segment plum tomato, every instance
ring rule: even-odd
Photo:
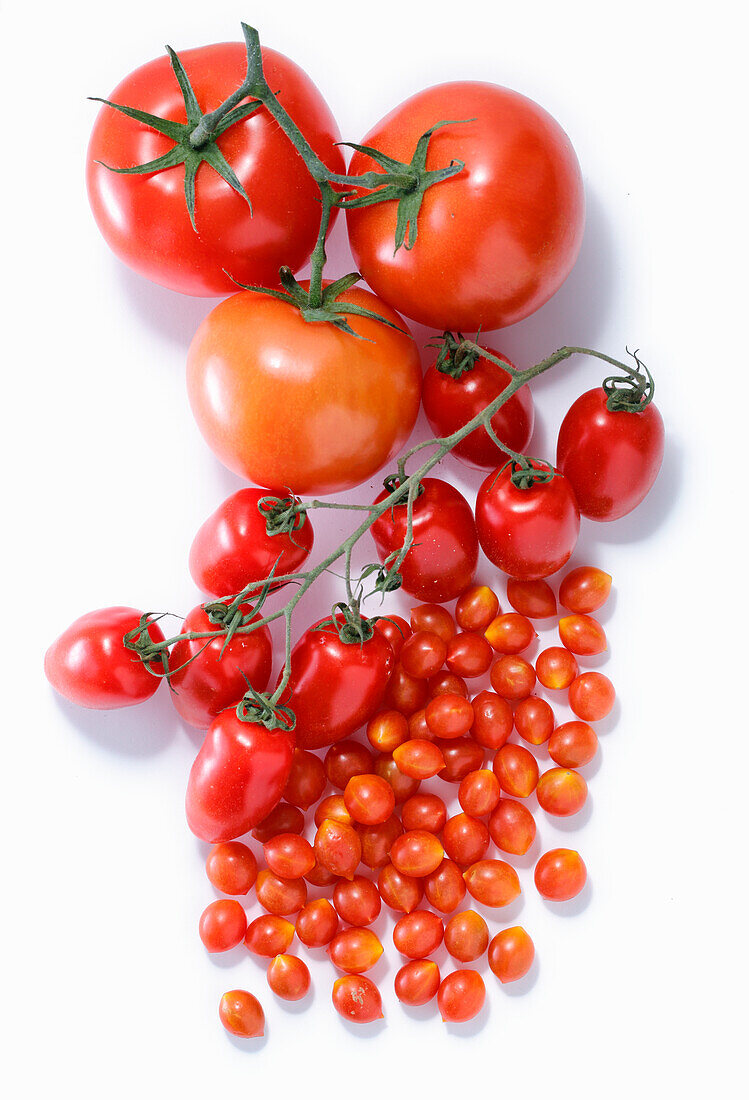
[[[231,949],[241,943],[247,930],[246,912],[238,901],[231,899],[219,899],[209,904],[201,915],[199,923],[199,935],[207,951],[213,953],[223,952]]]
[[[263,1010],[257,998],[246,990],[231,990],[223,994],[219,1006],[219,1017],[225,1029],[233,1035],[243,1038],[263,1037],[265,1021]]]
[[[581,566],[572,570],[562,579],[559,590],[559,598],[561,605],[574,614],[590,614],[600,608],[607,600],[611,589],[612,577],[604,571],[592,566]]]
[[[526,975],[533,964],[535,953],[533,941],[526,931],[520,925],[502,930],[493,937],[488,947],[488,960],[490,968],[494,974],[503,984],[518,980]]]
[[[297,957],[286,954],[280,954],[270,961],[267,971],[267,979],[272,992],[284,1000],[295,1001],[302,999],[309,991],[311,983],[310,971],[304,961]]]
[[[441,980],[438,965],[433,960],[425,959],[417,959],[409,962],[399,969],[394,980],[394,987],[396,996],[401,1003],[411,1006],[420,1006],[426,1004],[436,996]]]
[[[345,975],[334,982],[332,993],[332,1001],[337,1012],[344,1018],[356,1023],[368,1023],[383,1018],[381,995],[376,984],[364,975]]]
[[[474,1018],[482,1009],[485,999],[485,985],[480,973],[469,969],[459,969],[447,975],[441,983],[438,992],[438,1005],[443,1021],[461,1023]]]
[[[548,901],[568,901],[581,892],[587,879],[587,869],[578,851],[559,848],[545,852],[537,862],[534,873],[534,879],[537,890]]]

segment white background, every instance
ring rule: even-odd
[[[69,4],[2,5],[3,197],[4,557],[2,845],[4,854],[2,1075],[12,1098],[53,1096],[70,1087],[79,1098],[238,1095],[483,1095],[555,1097],[737,1095],[742,1091],[745,927],[746,666],[743,653],[746,481],[736,443],[747,436],[738,408],[746,386],[746,182],[737,150],[746,143],[735,5],[642,2],[446,3],[381,0],[377,5],[321,5],[133,0],[125,7],[74,0]],[[315,963],[313,1003],[288,1009],[269,994],[261,966],[241,947],[226,957],[206,957],[197,936],[197,917],[213,895],[201,868],[205,852],[183,822],[183,789],[198,737],[177,720],[165,688],[142,708],[106,714],[77,711],[53,696],[41,673],[43,649],[71,620],[90,608],[119,603],[185,612],[197,601],[185,562],[197,525],[238,483],[208,452],[189,415],[182,371],[190,338],[213,302],[178,297],[127,272],[107,250],[89,214],[83,180],[85,147],[96,109],[85,96],[107,94],[127,71],[162,51],[238,37],[241,18],[258,25],[262,40],[301,63],[326,96],[345,137],[357,141],[386,110],[423,86],[449,79],[478,78],[509,85],[543,103],[568,131],[583,166],[590,214],[580,261],[563,289],[537,315],[492,339],[522,367],[566,342],[617,354],[637,345],[654,373],[668,437],[662,475],[642,509],[614,526],[585,524],[575,562],[594,562],[614,574],[615,593],[603,618],[611,644],[604,667],[621,695],[614,719],[603,723],[600,757],[589,767],[590,805],[579,823],[541,824],[544,845],[578,846],[589,866],[590,887],[563,915],[540,901],[523,869],[524,903],[510,914],[534,935],[540,962],[518,988],[502,988],[487,971],[488,1006],[472,1026],[445,1028],[435,1010],[404,1012],[391,993],[395,959],[373,972],[383,988],[387,1024],[357,1030],[342,1023],[330,1006],[331,967]],[[556,428],[569,401],[601,377],[594,363],[575,360],[534,386],[540,416],[533,451],[552,453]],[[267,1009],[267,1035],[260,1044],[230,1040],[217,1021],[219,994],[237,985],[257,991]],[[449,460],[443,474],[474,493],[479,479]],[[318,520],[319,546],[332,545],[346,525]],[[337,273],[348,270],[341,224],[333,250]]]

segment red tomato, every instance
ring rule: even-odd
[[[291,653],[291,675],[281,702],[290,706],[296,717],[295,733],[298,744],[305,749],[313,749],[332,744],[348,736],[371,719],[379,708],[395,662],[390,644],[381,632],[374,630],[371,638],[364,642],[344,642],[333,625],[321,626],[322,620],[302,635]]]
[[[120,174],[109,169],[144,164],[171,151],[175,141],[105,105],[96,119],[87,154],[87,188],[94,216],[107,243],[121,260],[142,275],[173,290],[192,295],[221,296],[236,289],[226,271],[243,283],[275,286],[281,264],[298,271],[312,253],[320,222],[319,190],[295,148],[263,106],[222,133],[214,142],[235,172],[253,207],[207,164],[200,167],[195,178],[195,231],[191,224],[185,200],[184,164],[147,174]],[[335,144],[339,137],[336,123],[317,89],[302,70],[283,55],[263,49],[265,77],[318,155],[335,174],[343,171],[343,159]],[[182,51],[179,56],[203,112],[214,110],[243,83],[246,71],[246,46],[233,41]],[[108,99],[183,124],[186,120],[184,100],[167,55],[135,69],[114,90]]]
[[[189,827],[200,839],[213,843],[234,839],[246,832],[263,820],[280,799],[291,767],[295,739],[293,732],[282,729],[269,730],[262,724],[241,721],[233,708],[221,712],[209,728],[202,746],[191,768],[186,795],[186,811]]]
[[[413,543],[400,567],[404,591],[420,599],[443,603],[456,598],[472,581],[478,561],[478,542],[473,515],[467,501],[457,489],[440,479],[425,477],[422,482],[423,491],[413,503]],[[390,554],[401,549],[406,539],[407,523],[407,507],[405,501],[396,503],[374,522],[371,529],[379,557],[383,563]],[[375,500],[376,505],[389,496],[387,488]]]
[[[268,626],[263,626],[248,634],[236,633],[225,647],[226,635],[220,632],[215,639],[181,639],[176,642],[170,652],[170,668],[174,669],[170,676],[171,698],[178,712],[185,721],[194,727],[206,729],[219,712],[238,703],[247,690],[247,680],[258,693],[264,691],[270,678],[272,663],[272,640]],[[218,630],[201,605],[188,613],[183,625],[183,633]]]
[[[203,524],[198,531],[190,548],[189,567],[192,578],[202,591],[218,598],[239,593],[252,581],[263,581],[273,569],[275,575],[295,573],[300,569],[312,549],[314,536],[311,522],[305,512],[297,516],[298,524],[291,533],[268,534],[265,519],[259,508],[259,500],[269,495],[266,491],[250,488],[244,488],[229,496]]]
[[[664,426],[660,413],[652,401],[640,411],[609,411],[606,406],[607,396],[602,387],[585,392],[575,401],[562,421],[557,442],[557,465],[571,483],[582,515],[598,521],[612,521],[629,513],[644,499],[655,481],[661,466],[664,450]]]
[[[132,608],[119,606],[100,609],[83,615],[69,626],[46,651],[44,663],[45,675],[55,690],[71,702],[83,707],[94,709],[113,709],[143,702],[155,693],[160,683],[160,677],[150,672],[136,653],[126,648],[123,643],[124,634],[138,628],[143,612]],[[149,637],[155,642],[164,642],[164,635],[156,622],[148,626]],[[162,670],[161,662],[155,662],[150,666],[156,670]]]
[[[437,129],[429,142],[426,170],[444,168],[456,159],[465,163],[463,172],[426,190],[418,219],[418,238],[413,248],[394,249],[397,203],[388,202],[346,212],[349,238],[357,267],[372,288],[408,316],[429,327],[470,332],[500,328],[525,318],[546,302],[568,276],[580,249],[584,222],[584,195],[580,168],[569,139],[552,117],[534,102],[515,92],[489,83],[459,82],[438,85],[420,92],[397,107],[370,131],[363,142],[401,161],[410,162],[420,136],[441,120],[470,120]],[[351,173],[378,169],[369,156],[356,152],[350,162]]]
[[[580,515],[571,484],[562,476],[555,476],[546,482],[538,482],[525,489],[518,488],[511,481],[511,466],[501,471],[490,473],[480,488],[476,503],[476,522],[480,544],[488,558],[507,574],[521,580],[532,580],[546,577],[557,571],[570,557],[577,541],[580,524]]]
[[[458,377],[442,372],[433,364],[427,369],[424,379],[422,399],[425,413],[435,436],[448,436],[469,422],[485,408],[504,390],[511,379],[509,373],[488,359],[480,358]],[[529,388],[525,386],[507,401],[492,417],[491,424],[499,439],[516,452],[524,452],[532,434],[534,419],[533,401]],[[507,458],[483,428],[479,427],[453,447],[451,454],[475,468],[493,469]],[[488,350],[512,366],[507,358],[493,348]]]
[[[361,340],[329,323],[308,323],[293,304],[249,291],[225,299],[204,320],[191,343],[187,367],[188,396],[196,421],[209,446],[226,466],[242,477],[282,493],[328,494],[361,484],[395,456],[411,433],[420,406],[421,372],[418,351],[401,318],[383,302],[364,289],[353,287],[342,296],[346,301],[378,313],[398,329],[364,316],[350,318]]]

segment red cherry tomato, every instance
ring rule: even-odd
[[[425,831],[439,834],[444,826],[447,819],[447,811],[445,803],[440,797],[434,794],[417,794],[406,801],[403,805],[401,814],[403,826],[406,831]]]
[[[430,904],[439,911],[445,913],[454,911],[465,897],[466,887],[461,870],[453,860],[445,858],[437,869],[424,878],[424,892]]]
[[[390,644],[382,634],[375,630],[366,642],[344,642],[335,627],[322,621],[305,632],[292,651],[290,680],[280,702],[291,707],[296,718],[295,732],[298,744],[305,749],[319,748],[347,737],[370,719],[378,710],[395,662]]]
[[[376,629],[383,633],[390,643],[396,658],[398,658],[405,641],[411,636],[412,631],[405,619],[397,615],[390,615],[376,620],[375,625]]]
[[[303,749],[296,748],[293,757],[291,767],[283,793],[284,799],[293,806],[306,810],[320,798],[327,784],[327,777],[323,763],[316,755]]]
[[[390,818],[395,808],[395,794],[386,780],[375,774],[351,776],[344,790],[344,802],[355,822],[368,826],[382,824]]]
[[[566,901],[576,896],[583,888],[587,879],[587,870],[582,859],[577,851],[559,848],[548,851],[541,856],[534,871],[534,881],[539,892],[545,899],[553,901]]]
[[[514,718],[515,727],[522,738],[530,744],[538,746],[549,740],[554,729],[554,713],[548,702],[536,696],[528,696],[519,702],[516,708]]]
[[[267,980],[272,991],[278,996],[285,1000],[294,1001],[302,999],[308,993],[311,983],[311,979],[309,970],[305,963],[297,957],[279,953],[270,963],[267,970]]]
[[[443,843],[446,856],[451,860],[462,866],[470,865],[482,859],[489,845],[490,835],[487,827],[483,822],[464,813],[460,813],[449,818],[443,830]]]
[[[354,827],[327,818],[318,828],[314,842],[314,851],[318,862],[333,874],[351,880],[361,860],[361,840]]]
[[[332,940],[338,929],[339,921],[337,912],[326,898],[318,898],[305,904],[297,916],[296,925],[296,933],[301,942],[308,947],[325,947]]]
[[[433,735],[446,739],[461,737],[470,730],[475,718],[473,707],[470,701],[461,695],[445,693],[437,696],[428,703],[425,709],[425,718],[427,726]]]
[[[298,807],[285,802],[279,802],[270,813],[252,831],[252,836],[262,844],[283,833],[293,833],[299,835],[304,831],[305,821],[304,814]],[[294,767],[294,761],[292,761],[292,771]],[[288,781],[284,791],[288,788]]]
[[[510,798],[502,798],[489,818],[488,827],[493,842],[500,850],[511,854],[522,855],[528,851],[536,836],[536,824],[533,816],[526,806]]]
[[[573,654],[565,648],[554,646],[544,650],[538,655],[535,668],[538,680],[543,686],[549,689],[559,690],[569,687],[578,674],[578,664]]]
[[[146,174],[119,174],[108,169],[144,164],[169,152],[175,141],[105,105],[96,119],[87,154],[87,183],[89,200],[100,231],[117,256],[140,274],[173,290],[192,295],[219,296],[233,292],[235,284],[226,272],[243,283],[275,286],[282,263],[297,271],[311,255],[320,223],[319,191],[299,155],[264,107],[229,128],[214,142],[236,173],[252,203],[252,207],[207,165],[200,166],[195,179],[195,216],[197,232],[192,228],[185,200],[184,165]],[[297,65],[273,50],[263,49],[264,75],[319,156],[334,173],[343,172],[343,158],[334,143],[340,138],[335,121],[315,85]],[[246,71],[246,46],[231,41],[182,51],[179,55],[202,111],[214,110],[243,83]],[[167,55],[138,67],[115,88],[108,100],[185,123],[185,103]]]
[[[440,983],[440,974],[438,966],[434,961],[426,959],[418,959],[411,961],[400,968],[395,977],[394,984],[395,993],[399,1001],[410,1006],[418,1006],[426,1004],[436,996]]]
[[[375,933],[366,928],[352,927],[337,933],[331,941],[327,948],[330,959],[337,968],[351,974],[359,974],[370,969],[377,963],[383,952],[382,944]]]
[[[615,701],[615,690],[612,683],[605,675],[595,672],[586,672],[576,677],[569,688],[568,695],[570,707],[576,716],[586,722],[601,720],[611,712]]]
[[[522,927],[517,926],[501,930],[492,940],[488,949],[488,959],[491,970],[503,984],[520,979],[531,969],[535,955],[535,949],[532,939]]]
[[[480,544],[487,557],[507,574],[521,580],[532,580],[547,577],[562,567],[571,555],[577,541],[580,524],[580,514],[570,482],[563,475],[556,475],[546,482],[537,482],[525,489],[516,487],[511,480],[511,470],[509,466],[500,472],[491,472],[479,490],[476,503],[476,521]]]
[[[219,1017],[226,1030],[232,1034],[242,1038],[261,1037],[264,1033],[265,1017],[261,1006],[257,998],[246,990],[232,990],[223,994],[219,1007]]]
[[[437,635],[427,631],[417,631],[404,643],[400,655],[400,661],[406,671],[410,676],[427,679],[439,671],[444,663],[447,652],[447,647],[444,641]]]
[[[378,878],[378,889],[382,899],[390,908],[400,912],[410,913],[417,907],[423,898],[425,880],[402,873],[393,864],[389,863],[380,870]]]
[[[511,577],[507,584],[507,597],[515,611],[529,618],[548,618],[556,614],[557,608],[554,592],[546,581],[540,579],[521,581]]]
[[[367,134],[363,142],[404,163],[411,160],[420,136],[442,119],[470,120],[436,129],[429,143],[426,170],[445,167],[457,159],[466,165],[461,173],[426,190],[418,219],[418,237],[413,248],[393,249],[398,204],[390,202],[347,211],[347,227],[355,262],[369,284],[410,317],[429,327],[467,332],[488,331],[517,322],[535,311],[559,288],[573,266],[581,244],[584,220],[584,195],[580,169],[568,137],[551,116],[538,105],[514,91],[488,83],[458,82],[437,85],[416,94],[393,110]],[[371,158],[357,151],[351,160],[350,171],[379,170]]]
[[[428,910],[416,910],[398,919],[393,929],[393,944],[400,953],[412,959],[427,958],[442,944],[444,931],[441,918]]]
[[[489,931],[486,922],[482,916],[472,909],[456,914],[446,923],[444,933],[445,946],[451,956],[461,962],[470,962],[480,958],[487,949],[489,942]]]
[[[287,951],[294,937],[295,925],[281,916],[266,914],[253,920],[247,927],[244,942],[248,950],[254,954],[264,957],[272,958]]]
[[[472,864],[464,873],[467,890],[475,900],[484,905],[497,908],[506,906],[522,892],[516,870],[504,861],[493,859],[485,859]]]
[[[529,797],[535,789],[538,781],[539,772],[537,760],[527,749],[509,742],[499,749],[493,761],[493,769],[504,792],[515,797]]]
[[[438,743],[445,759],[445,767],[439,774],[439,778],[449,782],[459,782],[469,773],[482,767],[484,760],[484,749],[471,737],[463,737],[450,740],[438,741]]]
[[[433,432],[438,437],[448,436],[464,426],[484,409],[506,388],[512,376],[498,365],[482,357],[457,377],[441,372],[434,363],[427,369],[424,379],[422,399],[424,410]],[[534,419],[533,401],[529,388],[525,386],[506,401],[491,419],[491,425],[499,439],[516,452],[524,453],[532,434]],[[494,469],[507,458],[483,427],[479,427],[454,446],[450,453],[474,468]],[[490,352],[512,366],[509,360],[499,352],[490,348]]]
[[[496,751],[505,744],[512,732],[513,726],[513,711],[508,701],[491,691],[482,691],[472,701],[474,717],[471,733],[472,738],[480,747]]]
[[[447,645],[455,634],[457,629],[453,617],[447,609],[438,603],[422,603],[412,608],[410,612],[410,624],[413,631],[425,631],[438,635]]]
[[[575,614],[589,614],[597,610],[606,602],[611,589],[612,577],[596,567],[582,566],[571,570],[562,580],[559,590],[560,604]]]
[[[449,670],[463,678],[470,679],[482,676],[489,670],[493,657],[493,649],[485,637],[478,633],[461,632],[456,634],[447,647],[446,663]]]
[[[44,663],[45,675],[54,689],[65,698],[79,706],[94,709],[113,709],[137,704],[151,697],[159,686],[160,678],[149,671],[137,654],[123,646],[124,634],[138,628],[143,613],[133,608],[120,606],[100,609],[83,615],[68,627],[46,651]],[[148,636],[155,642],[165,641],[162,629],[155,623],[149,623]],[[151,667],[156,671],[162,670],[161,662],[154,662]]]
[[[500,697],[513,701],[523,700],[529,696],[536,684],[536,674],[532,665],[522,657],[515,655],[503,655],[495,662],[490,671],[490,680],[493,688]]]
[[[484,636],[491,646],[493,650],[504,655],[517,654],[528,648],[537,636],[536,632],[530,620],[524,615],[513,612],[508,612],[497,616],[486,628]]]
[[[392,673],[383,698],[383,706],[396,710],[407,717],[424,708],[429,698],[429,690],[427,681],[410,676],[400,663],[396,663]]]
[[[238,901],[230,899],[221,899],[210,903],[202,913],[199,923],[199,935],[207,951],[213,953],[223,952],[231,949],[241,943],[244,938],[247,927],[246,913],[243,907]]]
[[[404,591],[420,599],[441,603],[457,598],[472,581],[478,559],[478,542],[473,514],[465,498],[449,483],[435,478],[425,477],[422,482],[423,491],[413,503],[413,543],[400,568]],[[399,501],[375,521],[371,529],[381,563],[403,547],[407,533],[407,505]],[[377,504],[387,499],[389,492],[385,490],[375,499]],[[416,629],[431,629],[428,625]]]
[[[206,873],[209,880],[214,887],[223,893],[234,895],[246,895],[254,884],[258,870],[256,857],[249,847],[237,841],[229,841],[217,845],[212,848],[206,860]]]
[[[539,778],[536,790],[539,806],[551,815],[564,817],[573,815],[582,809],[587,797],[587,785],[585,779],[576,771],[556,766],[544,772]]]
[[[337,1012],[344,1018],[357,1023],[368,1023],[383,1018],[381,995],[375,983],[363,975],[345,975],[334,982],[332,994],[333,1004]]]
[[[260,823],[280,799],[291,767],[294,744],[294,733],[284,729],[268,729],[259,723],[241,722],[233,708],[222,712],[211,724],[189,775],[186,798],[187,821],[191,829],[200,839],[213,843],[234,839]]]
[[[229,496],[200,527],[191,545],[189,556],[189,570],[197,586],[204,592],[218,598],[239,593],[252,581],[263,581],[272,571],[278,576],[297,572],[310,554],[314,538],[312,525],[307,513],[299,513],[293,532],[268,535],[266,519],[261,513],[259,502],[270,494],[266,491],[253,488],[243,488]]]
[[[421,780],[430,778],[436,775],[441,771],[445,764],[444,756],[438,746],[431,741],[420,739],[413,739],[406,742],[394,750],[393,757],[399,769],[404,775]]]
[[[238,703],[247,690],[247,681],[258,692],[264,691],[270,678],[272,663],[272,639],[267,625],[247,633],[235,633],[227,644],[224,632],[219,632],[214,640],[181,638],[171,648],[169,662],[172,672],[170,677],[171,697],[175,707],[184,721],[197,728],[206,729],[221,711]],[[190,611],[184,621],[182,633],[203,633],[219,630],[201,605]]]
[[[343,792],[352,778],[373,773],[375,761],[371,752],[362,744],[356,741],[346,739],[332,745],[327,751],[324,758],[324,772],[329,782]]]
[[[495,592],[486,585],[473,585],[464,591],[457,601],[455,611],[455,618],[458,625],[463,631],[472,632],[484,632],[499,613],[499,601]]]
[[[381,899],[376,885],[370,880],[361,876],[355,876],[351,881],[339,881],[336,885],[333,892],[333,899],[335,907],[340,917],[350,925],[359,926],[365,926],[370,924],[379,916],[381,909]]]
[[[393,843],[402,833],[403,829],[397,815],[393,814],[385,822],[376,825],[362,826],[357,826],[357,830],[361,844],[361,862],[373,869],[378,869],[388,864],[390,849]]]
[[[440,985],[438,993],[438,1006],[444,1022],[465,1022],[473,1018],[480,1012],[485,1000],[485,987],[482,977],[477,971],[462,969],[449,973]]]
[[[561,767],[568,768],[579,768],[590,762],[595,755],[598,747],[598,738],[594,731],[587,723],[580,721],[570,721],[559,726],[555,729],[548,743],[549,754],[552,760]]]
[[[599,623],[588,615],[576,614],[560,618],[558,626],[560,638],[564,646],[577,655],[589,656],[604,652],[607,647],[607,642],[605,632]]]
[[[562,421],[557,442],[557,464],[570,482],[582,514],[594,520],[611,521],[628,514],[643,500],[656,480],[663,459],[665,434],[662,417],[652,401],[640,411],[609,411],[606,406],[607,396],[602,387],[585,392],[575,401]]]
[[[283,879],[273,874],[270,870],[264,869],[258,874],[255,890],[257,899],[261,906],[269,913],[276,916],[285,916],[298,912],[305,904],[307,900],[307,887],[304,879]]]
[[[285,879],[297,879],[306,875],[315,865],[316,860],[314,852],[309,842],[303,837],[293,833],[278,834],[264,844],[264,854],[267,866],[275,876]]]

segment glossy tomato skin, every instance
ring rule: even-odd
[[[472,582],[478,559],[478,540],[473,515],[467,501],[453,486],[439,479],[426,477],[422,481],[423,491],[413,505],[413,544],[406,555],[400,569],[403,590],[419,599],[440,604],[456,598]],[[384,562],[391,553],[400,549],[405,541],[407,528],[407,506],[399,502],[382,514],[373,524],[371,530],[380,560]],[[376,499],[377,505],[390,495],[385,489]]]
[[[424,376],[422,399],[425,413],[435,435],[441,437],[449,435],[466,424],[491,403],[505,388],[511,379],[509,373],[486,358],[478,358],[470,370],[463,372],[459,378],[454,378],[431,365]],[[524,386],[507,401],[492,417],[491,424],[499,438],[517,452],[524,453],[532,434],[534,419],[533,400],[528,386]],[[474,468],[492,469],[505,460],[505,456],[483,428],[477,428],[453,447],[451,454]],[[510,363],[499,351],[489,349],[496,356]]]
[[[270,678],[272,663],[272,640],[267,625],[247,634],[235,634],[221,653],[227,636],[220,632],[214,640],[182,638],[176,642],[170,652],[170,668],[174,669],[170,677],[171,697],[177,711],[186,722],[197,728],[206,729],[219,712],[239,702],[247,690],[247,681],[259,692],[264,691]],[[200,633],[217,629],[201,605],[191,610],[184,621],[182,633]]]
[[[601,387],[586,392],[575,401],[562,421],[557,442],[557,464],[572,485],[581,513],[591,519],[606,522],[618,519],[632,511],[646,496],[656,479],[662,463],[665,436],[662,416],[652,401],[640,413],[623,410],[612,412],[606,408],[607,395]]]
[[[261,294],[242,292],[220,303],[204,320],[193,339],[188,355],[187,384],[191,408],[205,440],[220,460],[238,475],[280,493],[327,494],[348,489],[368,479],[397,454],[410,434],[418,414],[421,389],[421,370],[418,352],[410,334],[364,317],[351,317],[352,326],[362,339],[327,324],[305,322],[296,306]],[[343,294],[345,300],[375,312],[403,331],[404,321],[382,301],[358,286]]]
[[[476,508],[476,523],[480,544],[487,557],[504,572],[519,580],[534,580],[549,576],[558,570],[570,557],[577,541],[580,525],[580,514],[571,485],[564,476],[556,476],[544,483],[538,482],[526,489],[517,488],[510,480],[511,470],[509,466],[500,472],[494,471],[486,478],[477,495]]]
[[[453,160],[462,160],[466,167],[461,173],[427,190],[419,213],[418,238],[413,248],[394,250],[397,207],[394,201],[346,212],[349,238],[358,269],[375,291],[409,317],[430,327],[470,332],[500,328],[525,318],[546,302],[568,276],[580,249],[584,223],[584,195],[580,168],[569,139],[552,117],[541,107],[516,92],[489,83],[453,82],[425,89],[398,106],[369,132],[362,142],[408,163],[422,134],[442,119],[474,120],[437,129],[429,143],[426,170],[445,167]],[[379,170],[369,157],[356,152],[349,171]]]
[[[229,496],[200,527],[190,548],[189,567],[192,578],[204,593],[218,598],[239,593],[252,581],[264,581],[273,570],[275,576],[297,572],[307,558],[313,546],[314,536],[311,522],[306,514],[300,514],[301,524],[291,533],[268,535],[265,520],[258,506],[261,499],[269,495],[267,491],[246,487]]]
[[[142,612],[134,608],[118,606],[91,611],[77,619],[54,641],[45,654],[44,667],[46,678],[57,692],[76,705],[92,709],[114,709],[143,702],[152,696],[160,684],[160,677],[148,671],[136,653],[127,649],[123,643],[124,635],[139,626]],[[149,637],[155,642],[165,641],[159,624],[151,623],[148,628]],[[162,669],[159,662],[153,669]]]
[[[369,721],[378,710],[395,663],[391,646],[382,633],[375,630],[371,638],[363,643],[342,641],[336,629],[330,624],[317,629],[324,619],[304,633],[292,651],[290,680],[281,701],[292,709],[296,717],[295,731],[298,745],[305,749],[316,749],[344,739]]]
[[[104,105],[96,119],[89,145],[86,170],[89,199],[98,227],[115,255],[140,274],[175,291],[198,296],[220,296],[234,292],[235,284],[225,271],[241,282],[275,286],[282,263],[297,271],[312,254],[320,222],[319,190],[292,144],[264,107],[227,130],[216,143],[249,195],[253,210],[214,170],[202,164],[195,179],[195,216],[197,232],[192,228],[184,196],[184,165],[149,174],[122,175],[104,166],[127,167],[145,163],[168,152],[174,143],[168,138]],[[265,74],[272,87],[322,160],[336,173],[343,172],[343,158],[334,143],[340,138],[336,123],[316,87],[298,66],[274,50],[262,49]],[[246,46],[233,41],[181,51],[179,55],[203,111],[214,110],[241,85],[246,72]],[[110,101],[130,106],[182,123],[186,121],[183,99],[167,55],[148,62],[127,76],[108,97]]]
[[[186,809],[188,824],[197,837],[211,843],[235,839],[262,821],[279,801],[291,766],[295,740],[293,732],[281,729],[270,730],[261,724],[241,722],[232,708],[221,712],[211,725],[190,771],[186,796]]]

